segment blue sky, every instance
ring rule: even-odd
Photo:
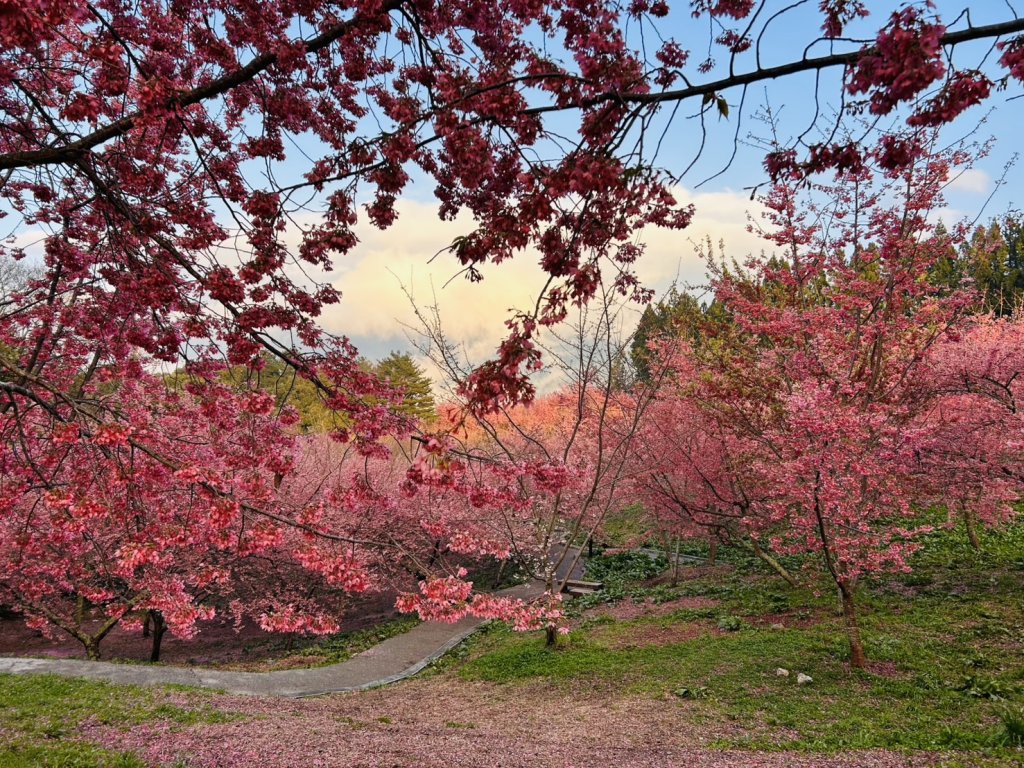
[[[528,252],[518,262],[485,269],[483,283],[470,285],[455,275],[459,267],[449,255],[429,260],[470,223],[441,223],[433,216],[431,184],[420,182],[406,191],[400,221],[384,234],[361,228],[362,243],[355,252],[339,261],[335,282],[346,294],[342,304],[324,318],[332,329],[348,333],[370,358],[409,347],[404,324],[416,324],[401,285],[413,292],[418,303],[438,303],[452,338],[464,343],[469,357],[478,362],[492,352],[503,330],[502,322],[510,309],[529,306],[541,280]],[[745,231],[748,216],[758,214],[758,204],[750,199],[752,186],[765,182],[760,144],[768,129],[751,115],[766,105],[776,114],[783,143],[804,130],[814,111],[815,74],[809,73],[750,88],[741,111],[739,91],[725,93],[731,108],[728,120],[711,114],[705,121],[708,138],[697,162],[681,181],[680,195],[697,206],[695,222],[686,233],[645,232],[649,253],[638,269],[650,286],[662,291],[672,282],[701,284],[704,267],[693,249],[705,237],[724,241],[727,254],[739,257],[762,250],[764,244]],[[992,140],[989,154],[947,187],[947,208],[937,214],[948,221],[963,217],[988,219],[1024,202],[1019,166],[1005,172],[1015,155],[1024,115],[1019,86],[1015,85],[965,114],[942,134],[950,142],[966,137],[980,143]],[[792,60],[821,26],[816,2],[808,2],[772,25],[762,40],[761,60],[764,67]],[[657,162],[676,173],[689,163],[701,138],[700,120],[693,116],[697,105],[685,105],[667,131]],[[709,29],[690,17],[687,4],[676,2],[666,24],[693,52],[691,62],[701,60]],[[995,59],[987,42],[958,47],[955,60],[961,66],[991,69]],[[838,108],[841,83],[839,70],[820,75],[818,105],[823,115]],[[851,36],[871,36],[897,4],[875,2],[872,16],[849,29]],[[971,9],[971,23],[978,25],[1004,20],[1008,15],[1003,3],[986,2]],[[938,10],[949,24],[959,11],[955,3],[941,2]],[[717,68],[704,77],[713,81],[727,72],[721,56]],[[819,42],[810,51],[810,55],[827,55],[829,43]],[[741,60],[736,71],[750,69],[751,62]],[[645,29],[645,41],[651,45],[652,31]],[[635,26],[630,33],[639,40]]]

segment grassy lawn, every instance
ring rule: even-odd
[[[0,768],[141,768],[145,764],[132,754],[114,751],[74,739],[80,727],[88,722],[128,729],[146,722],[165,721],[182,728],[202,723],[222,722],[232,717],[202,703],[183,706],[169,702],[165,691],[91,681],[67,679],[49,675],[37,676],[0,675]]]
[[[993,765],[1020,765],[1024,757],[1024,655],[1024,526],[986,537],[982,553],[973,552],[955,531],[931,535],[910,574],[880,579],[861,588],[862,627],[870,663],[868,671],[850,670],[838,604],[822,583],[821,594],[791,589],[747,563],[682,580],[678,586],[647,587],[613,580],[610,596],[590,598],[573,631],[556,650],[546,649],[536,636],[522,636],[497,627],[476,641],[457,673],[465,679],[508,684],[546,679],[555,687],[576,688],[583,682],[606,695],[626,694],[676,698],[697,723],[732,721],[741,725],[742,735],[719,740],[717,746],[771,750],[788,749],[831,752],[868,748],[969,752]],[[620,618],[600,612],[602,600],[639,604],[636,618]],[[796,673],[808,674],[814,682],[798,686]],[[624,562],[623,571],[635,570],[635,564]]]

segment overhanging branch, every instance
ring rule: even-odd
[[[714,81],[656,93],[631,93],[607,92],[577,103],[540,106],[525,110],[523,114],[534,115],[578,109],[585,109],[611,102],[639,105],[678,102],[717,93],[731,88],[759,83],[807,71],[821,70],[853,64],[871,48],[824,56],[807,58],[773,67],[759,68],[747,73],[733,75]],[[137,110],[77,140],[60,147],[0,154],[0,172],[16,169],[74,162],[93,149],[132,130],[141,114]],[[219,77],[208,84],[175,97],[168,105],[171,109],[187,107],[224,95],[236,87],[250,81],[276,63],[278,54],[268,53],[257,57],[244,67]],[[1024,19],[1014,19],[1009,21],[973,27],[945,34],[941,39],[942,46],[954,46],[975,40],[994,39],[1011,34],[1024,33]],[[306,43],[306,55],[321,51],[337,41],[359,23],[360,18],[356,17],[332,27]],[[383,9],[389,12],[400,8],[405,0],[388,0]]]

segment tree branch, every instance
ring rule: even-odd
[[[80,158],[91,150],[113,139],[126,134],[134,127],[141,113],[137,110],[77,140],[61,147],[8,153],[0,156],[0,171],[72,162]],[[167,106],[171,110],[188,107],[225,94],[237,87],[252,80],[275,64],[278,59],[277,53],[266,53],[255,58],[243,67],[213,80],[209,83],[171,99]],[[305,43],[307,56],[325,49],[341,38],[364,19],[359,15],[335,25]],[[387,0],[382,7],[382,12],[390,12],[399,8],[406,0]]]

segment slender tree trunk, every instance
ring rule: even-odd
[[[856,609],[854,599],[853,588],[845,582],[841,581],[838,584],[846,630],[850,649],[850,662],[852,667],[860,669],[864,668],[866,664],[866,658],[857,621]]]
[[[502,582],[504,574],[508,560],[506,559],[500,561],[498,571],[495,577],[494,588],[498,588]]]
[[[82,595],[77,596],[75,617],[76,625],[80,628],[83,624],[85,620],[86,601]]]
[[[708,564],[713,567],[716,563],[718,551],[718,542],[717,535],[712,534],[709,540],[709,549]]]
[[[434,544],[430,558],[428,562],[428,567],[432,567],[437,561],[440,554],[441,541],[439,540],[434,542]]]
[[[679,581],[680,565],[679,554],[681,539],[676,538],[675,543],[674,554],[672,566],[672,587],[677,586]]]
[[[964,520],[967,536],[970,543],[973,549],[980,551],[981,545],[977,531],[974,516],[968,507],[965,504],[962,508],[962,516]]]
[[[153,625],[151,650],[150,659],[151,662],[158,662],[160,658],[160,654],[162,639],[167,628],[160,611],[156,610],[150,610],[149,614],[152,618]]]
[[[545,629],[546,638],[545,643],[546,647],[552,648],[556,645],[557,637],[557,627],[552,624],[548,624]]]
[[[152,620],[152,610],[147,610],[144,614],[143,618],[142,633],[142,637],[146,638],[150,637]]]
[[[797,587],[796,579],[773,557],[762,549],[755,540],[751,539],[749,544],[745,546],[770,567],[774,571],[779,575],[792,587]]]

